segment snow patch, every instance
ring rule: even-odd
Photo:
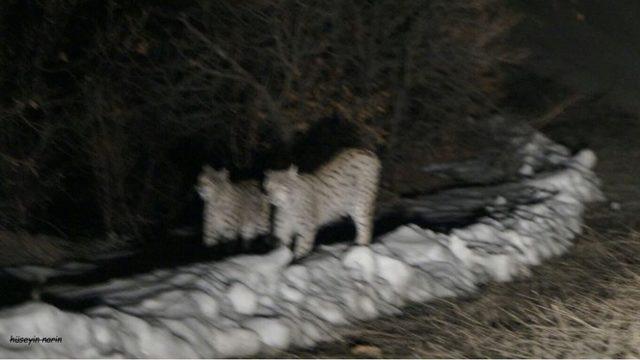
[[[323,246],[315,254],[292,266],[292,253],[283,246],[265,255],[245,255],[218,262],[202,263],[167,269],[87,287],[53,287],[49,291],[59,297],[69,299],[99,298],[103,304],[80,313],[66,312],[37,300],[0,311],[0,355],[8,357],[250,357],[272,350],[282,350],[292,346],[312,346],[331,337],[336,326],[399,312],[402,305],[410,301],[424,301],[467,294],[485,281],[507,281],[530,274],[528,267],[565,252],[582,229],[582,217],[586,202],[602,199],[598,180],[592,171],[597,159],[592,151],[584,150],[570,158],[567,150],[541,136],[532,136],[530,145],[522,148],[525,160],[521,172],[529,177],[521,183],[540,195],[538,203],[512,204],[500,195],[487,210],[487,216],[470,225],[456,229],[449,234],[436,233],[412,224],[401,227],[380,237],[369,247],[343,244]],[[61,336],[65,342],[43,346],[31,346],[9,342],[11,335],[31,336],[35,334]],[[35,268],[11,269],[30,280],[43,281],[60,270]],[[557,171],[542,172],[542,164],[557,164]],[[73,264],[62,271],[73,272],[81,268]]]
[[[236,312],[240,313],[238,314],[249,315],[253,314],[257,311],[258,299],[256,293],[251,290],[248,286],[239,282],[235,282],[237,283],[232,284],[227,292],[227,296]]]
[[[283,350],[288,348],[290,344],[291,332],[290,328],[281,320],[274,318],[253,318],[245,322],[243,326],[246,328],[250,329],[257,333],[262,343],[268,347],[275,349]]]

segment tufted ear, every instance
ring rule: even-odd
[[[213,176],[216,172],[211,166],[207,165],[203,165],[202,170],[202,174],[203,174],[208,177],[211,176]]]
[[[207,174],[211,173],[215,171],[211,166],[204,164],[206,165],[202,165],[202,171],[203,173],[207,173]]]
[[[297,176],[298,174],[298,168],[297,166],[292,164],[289,168],[288,170],[288,174],[291,176]]]
[[[210,166],[208,165],[204,165],[202,171],[201,176],[205,176],[203,177],[212,181],[225,181],[229,179],[229,171],[225,168],[224,168],[220,170],[216,170]]]
[[[264,175],[262,183],[263,187],[266,187],[269,182],[272,181],[273,178],[275,173],[273,170],[265,170],[264,173]]]

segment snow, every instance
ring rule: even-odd
[[[349,272],[352,277],[356,280],[363,280],[369,283],[372,283],[374,279],[376,271],[376,264],[373,251],[369,247],[363,246],[353,246],[346,255],[343,260],[343,265]]]
[[[396,259],[382,255],[376,255],[376,263],[378,271],[378,276],[387,281],[395,293],[401,296],[405,294],[409,282],[412,276],[412,269],[407,265]]]
[[[246,357],[257,353],[260,349],[260,339],[257,333],[251,330],[239,328],[231,328],[229,329],[222,329],[216,332],[212,338],[213,346],[216,352],[215,357]],[[199,356],[202,357],[209,357],[207,356]]]
[[[338,305],[331,302],[320,299],[310,298],[307,303],[307,307],[308,311],[314,314],[318,317],[332,324],[344,324],[348,323],[342,311]]]
[[[242,283],[237,282],[233,284],[230,288],[227,294],[228,298],[231,302],[235,311],[241,314],[248,315],[254,314],[257,310],[258,302],[257,295],[247,286]]]
[[[219,311],[219,306],[216,300],[205,292],[201,291],[194,291],[191,296],[191,300],[192,300],[195,306],[196,311],[200,313],[209,319],[216,319],[218,315]]]
[[[530,176],[534,175],[535,171],[532,165],[528,164],[523,164],[525,165],[522,165],[518,172],[522,175],[525,176]]]
[[[570,158],[567,151],[543,137],[533,137],[532,145],[524,147],[527,178],[521,182],[541,193],[540,201],[532,204],[511,204],[503,197],[497,197],[485,217],[470,225],[453,230],[450,234],[436,233],[413,224],[402,226],[380,237],[370,247],[339,244],[322,247],[310,257],[292,265],[292,254],[286,247],[280,247],[265,255],[242,255],[224,261],[193,264],[110,281],[94,286],[52,287],[47,290],[56,296],[71,300],[98,297],[101,305],[90,308],[81,313],[65,311],[40,301],[33,301],[0,311],[0,356],[5,357],[247,357],[295,346],[311,347],[320,341],[332,339],[336,326],[386,315],[397,314],[405,303],[468,294],[486,281],[509,281],[529,274],[529,267],[566,252],[581,229],[585,203],[602,199],[598,180],[592,171],[596,163],[595,154],[587,149]],[[14,267],[8,271],[39,282],[58,273],[79,271],[83,266],[71,265],[61,270],[32,267]],[[9,342],[10,336],[60,336],[65,341],[44,346]],[[556,163],[557,171],[541,172],[541,163]]]
[[[281,320],[274,318],[263,318],[259,317],[257,318],[253,318],[244,323],[244,327],[252,330],[257,333],[262,343],[266,346],[270,348],[281,350],[287,349],[290,345],[291,329]]]

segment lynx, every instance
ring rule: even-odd
[[[205,203],[204,214],[204,243],[208,246],[216,245],[220,242],[228,241],[240,237],[244,242],[246,248],[250,240],[260,235],[268,234],[270,230],[269,218],[270,214],[270,205],[266,197],[262,192],[258,181],[245,181],[235,184],[230,181],[228,169],[217,171],[208,166],[204,166],[202,171],[198,178],[197,191]]]
[[[269,201],[276,207],[274,222],[274,234],[285,246],[290,246],[294,236],[298,237],[294,251],[295,257],[299,258],[307,254],[312,250],[316,233],[321,226],[349,215],[355,223],[357,232],[356,243],[362,245],[369,244],[372,236],[373,218],[381,165],[376,155],[369,151],[358,149],[346,149],[312,174],[300,174],[294,165],[287,170],[273,171],[266,171],[265,187]]]

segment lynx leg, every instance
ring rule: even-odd
[[[204,224],[204,241],[203,241],[206,246],[214,246],[218,244],[219,242],[219,238],[221,234],[219,232],[212,228],[213,227],[211,223],[210,222],[211,220],[205,217]]]
[[[293,244],[293,238],[294,240],[293,234],[289,233],[285,233],[285,234],[281,236],[277,236],[281,243],[285,246],[289,248],[291,248],[292,242]]]
[[[356,236],[356,244],[361,245],[367,245],[371,242],[373,222],[372,219],[372,211],[364,206],[362,206],[357,209],[353,220],[356,226],[357,235]]]
[[[293,235],[292,226],[290,220],[283,215],[285,214],[277,213],[274,218],[274,226],[272,235],[279,241],[281,245],[290,248],[293,241]]]
[[[300,232],[296,242],[296,245],[294,251],[294,258],[299,259],[310,253],[313,249],[315,237],[315,231],[312,229],[305,229]]]
[[[367,200],[356,206],[354,219],[353,220],[356,225],[357,234],[356,239],[356,244],[361,245],[367,245],[371,242],[373,234],[373,220],[376,195],[376,188],[377,184],[374,184],[371,192],[364,192],[363,198]]]

